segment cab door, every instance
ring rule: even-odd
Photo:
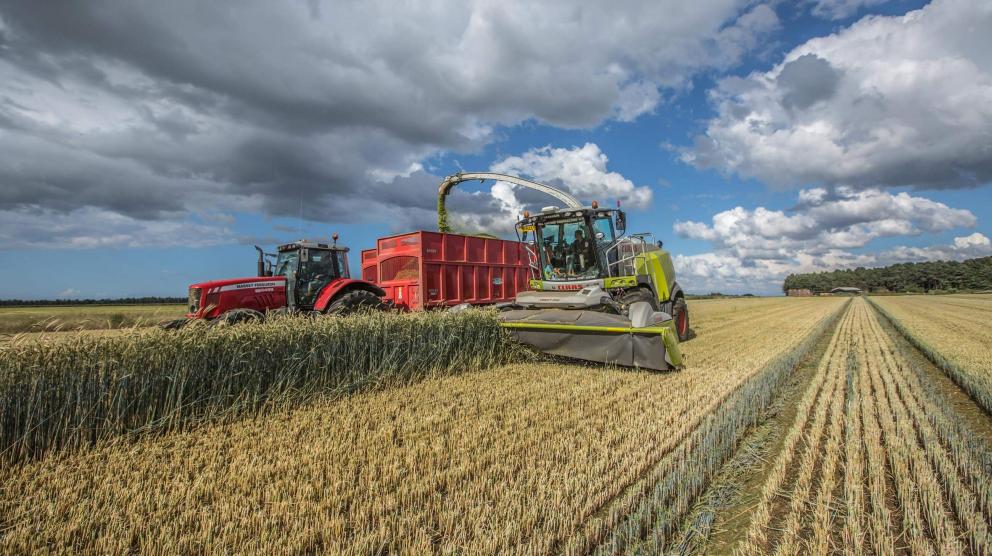
[[[318,295],[327,284],[339,277],[340,270],[335,252],[331,250],[304,249],[301,250],[299,268],[297,275],[296,300],[299,307],[306,309],[312,309]]]

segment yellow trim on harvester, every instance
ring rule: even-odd
[[[633,287],[637,285],[637,280],[636,276],[623,276],[621,277],[616,277],[606,278],[604,281],[604,286],[606,289],[619,288]]]

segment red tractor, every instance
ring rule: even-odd
[[[347,255],[349,248],[337,245],[337,234],[333,234],[333,243],[303,240],[278,246],[278,254],[268,254],[256,245],[259,254],[257,276],[209,281],[190,285],[189,289],[187,318],[165,324],[168,329],[178,327],[192,319],[207,319],[232,324],[238,322],[262,319],[267,312],[314,312],[343,315],[363,309],[384,308],[382,297],[386,292],[369,281],[351,279]],[[265,257],[275,257],[274,263]]]

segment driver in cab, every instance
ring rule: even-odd
[[[575,230],[574,239],[570,247],[570,253],[572,261],[572,267],[577,272],[583,272],[595,262],[595,247],[594,243],[591,239],[585,238],[583,230]]]

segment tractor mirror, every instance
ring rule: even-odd
[[[625,212],[621,210],[617,210],[615,214],[615,226],[617,230],[621,234],[625,233],[626,228],[626,217]]]
[[[300,254],[300,261],[303,262],[308,262],[309,260],[309,256],[308,249],[304,248],[302,248]]]

